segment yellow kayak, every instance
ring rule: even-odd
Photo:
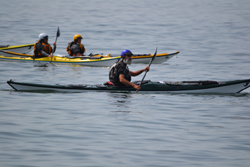
[[[120,60],[120,55],[110,55],[112,54],[105,55],[95,54],[97,55],[84,56],[80,57],[60,56],[58,56],[54,55],[52,61],[54,63],[70,63],[83,65],[90,66],[104,66],[108,67],[113,65],[119,58]],[[32,59],[33,55],[18,53],[6,50],[0,50],[0,60],[14,60],[25,61],[29,61],[38,62],[36,61],[43,62],[50,62],[50,58],[44,57],[46,58]],[[148,64],[151,59],[153,56],[153,54],[133,54],[132,58],[133,63],[141,63]],[[179,51],[175,51],[177,52],[167,53],[163,53],[157,54],[155,59],[152,64],[159,64],[164,62],[168,60],[179,53]]]
[[[101,57],[103,56],[95,57],[84,57],[69,58],[65,57],[53,56],[52,60],[52,62],[50,57],[39,58],[33,59],[32,56],[34,55],[28,55],[30,56],[25,55],[25,57],[10,57],[0,56],[0,60],[17,61],[36,62],[50,62],[51,60],[51,63],[68,63],[77,64],[85,66],[92,66],[109,67],[113,65],[113,64],[117,62],[120,57]]]

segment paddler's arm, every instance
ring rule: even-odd
[[[120,74],[119,77],[119,81],[125,85],[130,86],[138,90],[139,90],[142,88],[138,85],[136,85],[132,83],[125,79],[124,74]]]
[[[50,57],[53,55],[50,55],[43,50],[41,50],[41,53],[43,56]]]
[[[44,49],[42,49],[41,52],[42,55],[48,57],[52,58],[54,56],[52,55],[48,55],[50,54],[46,53]],[[53,46],[54,46],[52,50],[52,53],[55,53],[56,49],[56,43],[54,43]]]
[[[131,76],[135,76],[139,75],[143,72],[145,71],[149,71],[150,67],[149,69],[149,66],[148,66],[143,69],[136,71],[137,72],[130,71]]]

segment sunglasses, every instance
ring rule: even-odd
[[[131,57],[133,56],[131,54],[128,54],[124,56]]]

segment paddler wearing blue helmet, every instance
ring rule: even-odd
[[[130,86],[138,90],[139,90],[142,88],[138,85],[134,84],[130,82],[131,80],[131,76],[137,76],[141,74],[141,73],[145,71],[149,71],[149,66],[145,67],[145,68],[134,72],[129,70],[128,65],[132,64],[132,58],[131,58],[133,54],[130,50],[123,50],[121,53],[121,59],[110,68],[109,75],[109,80],[111,81],[108,83],[117,86]]]

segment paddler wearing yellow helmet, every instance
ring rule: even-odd
[[[48,38],[49,36],[45,33],[40,33],[38,37],[39,39],[34,46],[33,52],[34,54],[34,58],[51,57],[52,57],[51,52],[52,54],[52,48],[50,44],[48,42]],[[56,43],[54,43],[53,46],[54,46],[53,50],[53,54],[55,52],[56,48]]]
[[[85,51],[85,48],[83,44],[81,44],[82,36],[80,34],[76,34],[75,36],[74,34],[73,41],[71,42],[69,42],[68,47],[67,46],[66,50],[70,56],[83,56]]]

